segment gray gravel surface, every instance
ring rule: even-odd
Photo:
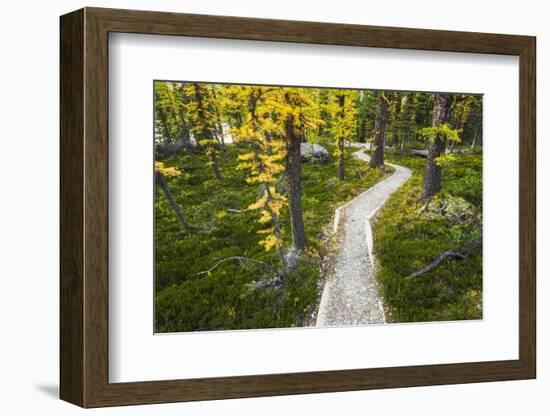
[[[352,200],[340,210],[337,239],[338,249],[334,262],[333,272],[327,276],[320,303],[317,319],[316,326],[333,326],[350,325],[381,324],[386,322],[383,304],[375,278],[374,261],[370,258],[372,250],[368,242],[372,240],[370,220],[378,210],[397,189],[409,179],[411,172],[408,168],[396,165],[389,165],[395,168],[395,172],[390,176],[372,187]],[[362,150],[353,154],[367,163],[370,158]]]

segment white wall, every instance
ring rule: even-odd
[[[541,331],[548,309],[542,304],[550,299],[543,277],[549,262],[543,256],[543,244],[550,236],[548,222],[542,223],[541,212],[549,210],[548,191],[543,194],[543,181],[548,179],[548,170],[542,167],[543,161],[550,161],[550,147],[543,139],[542,121],[545,103],[550,102],[550,91],[544,61],[550,54],[550,34],[544,2],[532,0],[518,2],[465,0],[459,2],[390,0],[375,3],[349,0],[312,1],[279,0],[270,2],[260,1],[171,0],[72,1],[66,0],[3,2],[0,14],[1,46],[0,76],[1,160],[0,238],[2,249],[0,268],[0,319],[2,330],[0,348],[0,408],[3,414],[41,414],[72,415],[83,411],[57,399],[58,366],[58,16],[83,6],[97,6],[319,21],[537,35],[538,39],[538,196],[539,225],[538,230],[539,380],[345,393],[162,405],[87,411],[87,414],[118,415],[209,414],[238,415],[313,414],[317,415],[381,413],[414,415],[515,414],[544,415],[550,406],[547,396],[550,386],[550,363],[544,356],[548,331]]]

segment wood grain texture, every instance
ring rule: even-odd
[[[63,18],[60,23],[60,141],[60,316],[60,398],[82,406],[84,402],[83,381],[85,370],[83,358],[84,340],[84,321],[83,306],[84,302],[83,273],[84,236],[82,207],[84,194],[83,173],[84,162],[83,153],[84,123],[83,104],[84,80],[83,76],[84,62],[84,12],[80,10]]]
[[[520,54],[520,97],[519,110],[520,116],[519,147],[520,169],[519,192],[520,199],[519,204],[519,271],[520,315],[519,319],[520,359],[528,369],[532,378],[536,378],[536,42],[535,37],[531,39]]]
[[[61,398],[84,407],[90,407],[311,393],[534,378],[536,373],[535,296],[535,157],[535,38],[520,36],[335,24],[91,8],[86,8],[61,17],[61,335]],[[108,67],[108,32],[118,32],[355,46],[515,55],[520,57],[520,267],[519,274],[520,296],[520,355],[519,360],[352,370],[128,383],[108,383]]]

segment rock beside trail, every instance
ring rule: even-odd
[[[417,212],[425,218],[433,220],[444,218],[450,219],[454,223],[458,224],[471,223],[477,223],[480,219],[480,214],[474,206],[462,198],[449,195],[438,195],[424,205],[418,208]]]
[[[301,147],[300,149],[302,160],[311,162],[316,163],[324,163],[328,162],[329,154],[327,150],[322,146],[316,143],[301,143]]]
[[[160,144],[156,146],[156,151],[160,156],[167,157],[172,156],[184,150],[185,150],[185,145],[181,143],[177,143],[179,144]]]

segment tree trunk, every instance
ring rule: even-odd
[[[156,182],[161,188],[172,208],[175,212],[179,221],[184,229],[185,230],[190,230],[192,227],[186,219],[184,215],[172,194],[169,187],[165,177],[160,172],[156,172]]]
[[[187,128],[184,133],[183,140],[186,146],[189,150],[192,150],[194,146],[191,141],[191,135],[189,129]]]
[[[445,149],[445,140],[438,135],[429,146],[426,166],[423,183],[423,190],[421,199],[426,200],[440,191],[441,185],[441,166],[436,163],[436,159],[444,153]],[[449,114],[448,108],[449,106],[449,95],[437,93],[435,97],[432,126],[436,127],[447,122]]]
[[[166,115],[164,110],[160,109],[158,113],[159,115],[160,120],[163,127],[164,133],[163,135],[166,142],[172,144],[173,142],[172,138]]]
[[[185,112],[181,109],[179,112],[180,127],[179,125],[179,141],[183,144],[185,149],[189,151],[190,151],[193,147],[191,143],[190,136],[189,126],[186,120],[185,116]]]
[[[338,173],[338,177],[341,181],[345,179],[345,161],[344,157],[345,153],[344,144],[345,146],[344,138],[339,138],[338,140],[339,156]]]
[[[373,133],[374,139],[373,143],[374,149],[368,166],[382,168],[384,167],[384,157],[385,137],[386,125],[387,121],[388,103],[384,92],[380,92],[379,95],[374,129]]]
[[[225,137],[223,127],[224,126],[220,123],[219,127],[220,135],[220,142],[222,154],[223,159],[225,160],[227,155],[226,151],[225,142]]]
[[[276,237],[280,239],[282,234],[282,230],[280,222],[279,216],[270,210],[271,216],[272,221]],[[286,260],[284,251],[282,247],[277,246],[276,253],[281,263],[282,270],[283,274],[288,273],[289,269],[288,265]],[[264,182],[262,186],[266,195],[266,205],[268,205],[272,199],[272,194],[268,183]]]
[[[338,172],[338,176],[339,180],[343,181],[345,177],[344,154],[345,156],[344,149],[345,142],[344,141],[344,137],[338,138],[339,157]],[[340,118],[343,119],[345,115],[344,113],[345,99],[345,95],[339,95]],[[351,143],[348,137],[348,141]]]
[[[303,218],[301,199],[301,163],[300,146],[302,135],[295,131],[293,117],[291,114],[286,120],[286,148],[287,152],[286,161],[286,172],[288,179],[288,194],[290,213],[291,227],[293,239],[293,245],[298,252],[305,248],[306,239]]]
[[[451,154],[454,153],[455,144],[454,140],[451,144],[450,151]]]
[[[221,179],[221,174],[219,168],[219,166],[217,160],[217,156],[215,151],[211,151],[210,153],[210,157],[211,163],[216,179]]]
[[[197,110],[201,125],[201,136],[203,137],[198,138],[197,142],[202,139],[205,140],[215,140],[215,135],[211,126],[208,125],[208,121],[206,115],[206,109],[204,108],[203,97],[201,90],[201,88],[198,84],[194,84],[195,94],[195,98],[197,102]],[[214,146],[208,145],[212,147],[208,152],[210,160],[216,179],[221,179],[221,176],[217,160],[216,152]]]
[[[471,145],[471,146],[472,151],[475,147],[478,134],[479,130],[479,126],[477,126],[475,131],[474,134]]]
[[[215,88],[212,88],[213,98],[215,101],[216,124],[219,137],[219,142],[222,154],[222,158],[225,160],[226,158],[225,139],[221,115],[217,100],[218,98],[216,93]]]

